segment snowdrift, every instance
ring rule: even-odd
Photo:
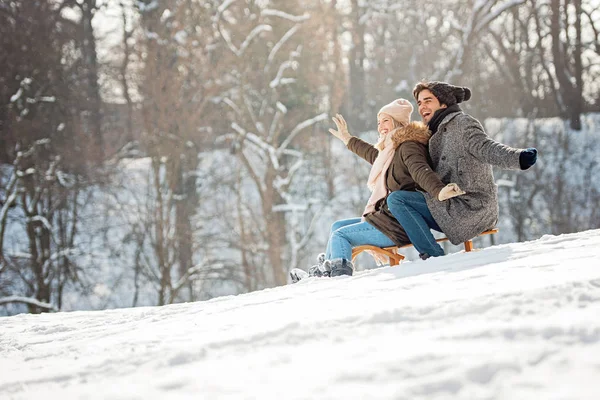
[[[471,253],[456,253],[444,257],[360,272],[352,277],[306,279],[298,284],[202,302],[159,307],[7,317],[0,319],[0,399],[48,398],[53,399],[309,399],[596,399],[600,398],[600,229],[568,235],[545,236],[535,241],[491,247]]]

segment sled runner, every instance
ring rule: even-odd
[[[400,247],[395,246],[382,248],[370,245],[364,245],[353,248],[352,253],[352,261],[361,253],[366,250],[370,250],[388,257],[390,266],[394,266],[398,265],[405,257],[401,254],[399,252],[400,249],[405,248],[412,247],[412,244],[408,244]],[[474,249],[473,245],[472,240],[464,241],[464,247],[466,252],[470,252]],[[487,231],[481,233],[479,236],[485,235],[494,234],[498,232],[498,228],[494,228]],[[436,239],[437,242],[447,241],[449,239],[445,238]]]

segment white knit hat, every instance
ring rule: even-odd
[[[383,113],[389,115],[400,124],[405,126],[409,124],[411,119],[411,114],[413,111],[413,107],[411,103],[406,99],[400,98],[386,105],[381,108],[377,115],[379,120],[379,115]]]

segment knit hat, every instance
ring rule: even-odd
[[[431,81],[426,86],[441,103],[450,106],[460,103],[464,101],[468,101],[471,97],[471,90],[467,87],[455,86],[448,83],[436,81]]]
[[[411,103],[406,99],[400,98],[386,105],[381,108],[377,115],[378,119],[380,114],[384,113],[389,115],[395,120],[399,123],[404,126],[408,125],[410,122],[411,113],[413,112],[413,107]]]

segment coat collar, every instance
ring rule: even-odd
[[[422,144],[427,145],[430,138],[431,134],[427,126],[420,122],[413,121],[406,126],[399,128],[393,133],[392,140],[395,149],[403,143],[409,141],[414,141]]]
[[[463,111],[458,111],[448,115],[443,119],[438,128],[439,131],[439,128],[447,124],[456,117],[461,114],[463,114]]]

